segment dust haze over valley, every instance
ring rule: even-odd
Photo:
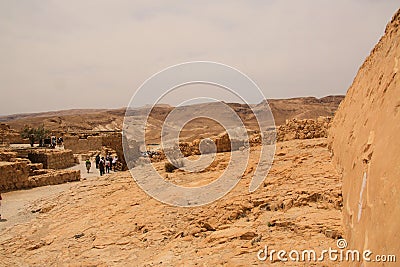
[[[0,33],[5,33],[0,48],[15,47],[4,57],[9,65],[0,76],[0,86],[7,89],[6,96],[0,100],[0,117],[0,266],[398,266],[400,259],[400,163],[400,64],[400,11],[395,4],[375,1],[320,2],[302,1],[275,1],[215,4],[182,3],[172,9],[171,4],[119,1],[114,3],[82,1],[79,7],[94,11],[84,16],[74,3],[37,3],[32,1],[22,7],[19,3],[0,2]],[[252,78],[261,88],[260,96],[245,89],[249,103],[216,93],[215,88],[189,87],[173,93],[152,107],[150,100],[159,98],[159,92],[146,90],[140,106],[130,106],[127,88],[139,88],[141,82],[167,66],[208,56],[237,67]],[[193,91],[215,101],[191,97]],[[15,98],[16,88],[30,88],[21,90],[23,97]],[[127,65],[134,66],[134,71],[127,71]],[[28,74],[35,61],[38,66]]]

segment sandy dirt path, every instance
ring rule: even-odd
[[[56,185],[52,185],[23,190],[13,191],[1,194],[3,199],[1,202],[0,212],[2,216],[2,220],[0,222],[0,231],[2,231],[17,224],[27,222],[34,218],[37,213],[33,212],[29,209],[30,204],[42,199],[53,197],[53,196],[69,189],[79,182],[71,182],[73,183],[68,183]],[[68,169],[77,170],[81,170],[81,179],[96,179],[99,175],[99,171],[95,167],[93,162],[92,167],[88,174],[83,161],[80,164]]]

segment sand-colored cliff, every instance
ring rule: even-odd
[[[343,206],[344,225],[349,247],[356,249],[370,249],[376,254],[397,254],[400,250],[400,182],[400,75],[399,71],[400,65],[400,9],[388,25],[384,35],[361,67],[336,114],[330,131],[330,135],[333,158],[343,176],[343,193],[344,201]],[[370,265],[376,266],[375,262]]]

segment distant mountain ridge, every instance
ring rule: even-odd
[[[4,116],[0,116],[0,122],[7,123],[13,128],[19,130],[26,125],[36,126],[44,124],[49,129],[61,131],[114,130],[121,130],[126,110],[126,108],[119,108],[117,109],[75,109],[34,113],[15,114]],[[283,124],[286,119],[297,118],[301,119],[316,118],[319,116],[332,116],[345,96],[338,95],[320,98],[312,97],[299,97],[287,99],[271,99],[267,100],[274,116],[275,122],[278,125]],[[157,121],[162,121],[174,107],[164,104],[156,106],[153,110],[151,118]],[[251,111],[249,106],[245,104],[233,103],[226,103],[238,113],[243,120],[251,120]],[[129,111],[138,114],[149,108],[149,106],[144,106]],[[192,104],[190,107],[200,109],[211,103]],[[252,104],[251,106],[255,111],[259,107],[263,106],[264,101],[258,104]]]

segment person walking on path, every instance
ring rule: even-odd
[[[1,215],[1,199],[2,201],[1,192],[0,195],[0,222],[2,220]]]
[[[105,172],[105,163],[104,158],[103,156],[99,162],[99,166],[100,174],[101,177]]]
[[[106,173],[109,173],[110,171],[110,159],[108,156],[105,161]]]
[[[87,171],[88,174],[89,172],[91,167],[91,163],[89,159],[87,159],[85,163]]]
[[[99,169],[100,155],[96,155],[95,161],[96,165],[96,169]]]
[[[116,155],[112,160],[113,171],[115,172],[116,171],[116,167],[118,159],[118,158]]]

